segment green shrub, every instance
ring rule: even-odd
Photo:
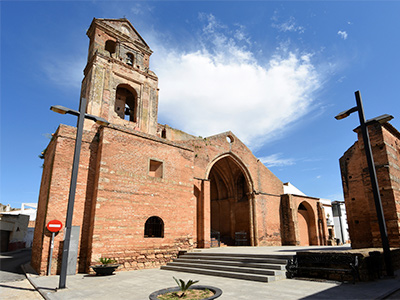
[[[174,277],[173,278],[182,292],[182,295],[181,293],[180,297],[184,297],[185,296],[185,292],[190,288],[190,286],[200,281],[196,281],[190,280],[186,283],[181,279],[179,279],[179,280]]]

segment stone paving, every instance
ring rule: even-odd
[[[269,283],[254,282],[250,281],[185,273],[156,269],[116,272],[115,275],[103,277],[85,274],[80,274],[67,277],[67,289],[57,290],[59,276],[37,276],[28,273],[28,278],[46,299],[52,300],[85,299],[123,299],[146,300],[152,292],[161,289],[176,286],[172,276],[186,280],[199,280],[198,284],[219,287],[224,292],[218,300],[230,300],[234,299],[243,300],[276,299],[396,299],[396,290],[400,289],[400,270],[396,272],[397,277],[383,279],[371,282],[359,282],[355,284],[329,281],[294,280],[287,279]],[[299,247],[256,247],[239,249],[244,247],[209,249],[203,251],[231,252],[244,251],[250,253],[264,253],[279,252],[290,253],[295,250],[300,251]],[[321,247],[301,247],[309,249]],[[324,250],[328,248],[323,246]],[[390,298],[386,298],[391,294]]]
[[[33,299],[31,300],[40,299],[44,299],[35,288],[31,284],[26,278],[22,280],[6,282],[0,283],[0,299],[14,300],[18,300]]]

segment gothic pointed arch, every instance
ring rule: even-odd
[[[211,162],[207,172],[207,177],[210,183],[211,233],[219,235],[222,243],[232,246],[245,246],[251,244],[252,228],[253,228],[252,207],[251,198],[252,186],[249,174],[243,163],[236,157],[230,153],[227,153],[219,156]]]
[[[226,152],[228,153],[223,153],[214,158],[209,164],[206,170],[205,177],[205,178],[209,178],[210,173],[214,165],[219,161],[224,158],[225,158],[229,157],[236,165],[242,172],[248,186],[249,191],[253,191],[254,190],[253,186],[254,186],[252,178],[249,171],[240,158],[235,155],[235,154],[231,152]]]

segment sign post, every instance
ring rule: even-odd
[[[53,220],[49,222],[48,222],[47,226],[46,226],[49,231],[52,232],[49,259],[47,275],[51,275],[52,253],[53,255],[54,241],[55,233],[61,230],[62,226],[62,225],[61,221],[57,220]]]

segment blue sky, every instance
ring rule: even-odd
[[[364,102],[366,117],[371,118],[388,112],[396,118],[390,123],[400,129],[399,102],[397,88],[399,84],[399,55],[400,1],[253,1],[1,1],[1,203],[19,207],[22,202],[37,202],[42,170],[39,155],[49,142],[49,136],[62,123],[75,126],[77,120],[72,116],[63,116],[50,111],[49,106],[58,104],[77,109],[89,41],[85,33],[93,18],[128,18],[154,52],[150,60],[151,69],[159,76],[159,122],[203,137],[230,130],[248,145],[253,152],[284,182],[289,181],[307,195],[335,200],[343,199],[338,159],[355,141],[356,135],[352,130],[359,125],[356,114],[340,122],[333,119],[336,114],[355,105],[354,91],[360,90]]]

